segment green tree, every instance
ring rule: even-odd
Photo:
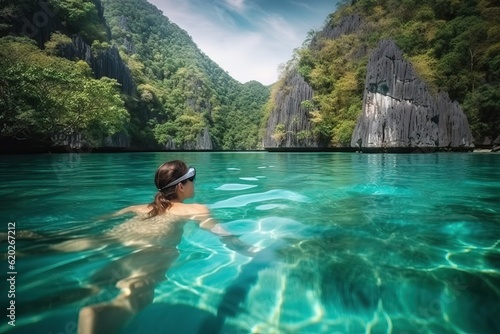
[[[98,146],[103,138],[123,130],[128,117],[115,80],[104,78],[98,80],[90,77],[90,68],[84,63],[75,63],[65,59],[47,55],[28,40],[24,39],[0,38],[0,68],[4,74],[0,82],[0,105],[3,125],[1,135],[26,139],[39,137],[47,139],[60,136],[81,135],[93,146]]]

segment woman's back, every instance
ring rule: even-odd
[[[167,212],[147,219],[147,214],[142,213],[137,215],[125,222],[113,228],[109,233],[110,236],[118,239],[128,246],[132,245],[137,246],[176,246],[181,242],[184,226],[188,221]]]

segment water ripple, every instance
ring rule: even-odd
[[[242,207],[247,205],[253,203],[279,199],[297,202],[309,202],[308,198],[295,192],[290,191],[286,190],[275,189],[262,193],[258,193],[242,195],[233,197],[229,199],[220,201],[208,206],[212,209]]]

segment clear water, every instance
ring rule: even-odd
[[[218,310],[224,310],[222,333],[500,333],[500,154],[473,154],[377,155],[341,153],[163,153],[91,154],[0,156],[2,232],[8,222],[16,222],[18,237],[16,244],[16,328],[1,322],[0,332],[23,333],[75,333],[78,310],[83,306],[112,299],[118,291],[111,287],[96,295],[75,297],[92,272],[130,253],[130,249],[119,244],[72,253],[44,253],[41,244],[34,253],[29,251],[39,240],[21,240],[20,230],[31,230],[43,235],[51,235],[53,243],[85,237],[98,237],[124,220],[98,221],[98,217],[129,205],[150,202],[155,192],[152,175],[159,164],[172,159],[182,159],[197,168],[196,193],[192,202],[206,203],[228,230],[240,235],[241,240],[260,246],[263,250],[253,259],[238,254],[224,247],[217,238],[189,222],[179,247],[180,256],[166,274],[168,279],[156,286],[154,301],[124,329],[124,333],[211,333],[216,330],[209,326]],[[7,261],[3,255],[1,278],[5,282]],[[2,239],[2,255],[8,245]],[[2,284],[2,301],[6,295]]]

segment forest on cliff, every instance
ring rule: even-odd
[[[312,88],[314,92],[313,98],[302,102],[302,107],[308,110],[310,120],[313,124],[313,135],[332,146],[349,146],[354,128],[362,109],[367,64],[371,52],[380,40],[393,40],[413,66],[421,78],[436,92],[442,90],[448,92],[451,99],[459,102],[467,116],[476,143],[482,143],[485,138],[495,139],[500,133],[500,6],[495,0],[363,0],[351,1],[343,0],[335,12],[329,15],[323,31],[311,31],[303,46],[296,49],[293,57],[283,68],[283,74],[280,80],[274,87],[273,96],[288,88],[285,82],[292,72],[298,72]],[[344,23],[345,18],[358,17],[361,23],[355,32],[343,33],[332,39],[331,32]],[[283,138],[285,129],[279,123],[274,130],[274,138]]]
[[[238,83],[198,48],[189,35],[154,6],[143,0],[3,0],[0,14],[0,143],[7,139],[22,143],[40,142],[49,145],[119,146],[128,149],[202,149],[243,150],[263,148],[263,134],[270,131],[277,142],[294,130],[297,142],[315,139],[335,148],[349,146],[354,127],[362,111],[366,68],[370,53],[381,39],[392,39],[433,91],[446,91],[452,100],[458,101],[466,114],[476,142],[481,143],[485,137],[496,138],[500,132],[500,6],[493,0],[342,0],[334,13],[325,13],[326,22],[323,30],[310,32],[303,45],[296,48],[293,59],[282,66],[280,80],[270,88],[256,82]],[[276,97],[293,91],[287,83],[292,74],[303,79],[312,89],[311,98],[300,102],[300,107],[307,111],[308,129],[300,128],[296,119],[292,131],[280,123],[268,130],[266,121],[272,111],[282,107]],[[329,33],[342,24],[346,17],[359,17],[362,23],[355,33],[342,34],[333,38]]]
[[[269,96],[269,88],[257,82],[239,83],[200,51],[187,33],[169,20],[155,7],[144,0],[78,0],[20,1],[8,0],[0,10],[0,70],[4,75],[0,78],[1,136],[26,141],[41,141],[54,144],[54,138],[81,136],[89,146],[104,146],[104,139],[113,135],[130,138],[130,147],[140,149],[256,149],[259,145],[258,137],[263,107]],[[99,59],[109,54],[112,47],[119,50],[119,59],[113,58],[113,62],[123,62],[130,71],[131,79],[124,83],[96,72],[114,72],[108,68],[91,68],[89,62],[99,63]],[[92,55],[74,57],[75,36],[79,36]],[[134,87],[130,92],[123,91],[125,85]],[[206,144],[198,139],[203,132]],[[100,66],[116,67],[114,63]]]

